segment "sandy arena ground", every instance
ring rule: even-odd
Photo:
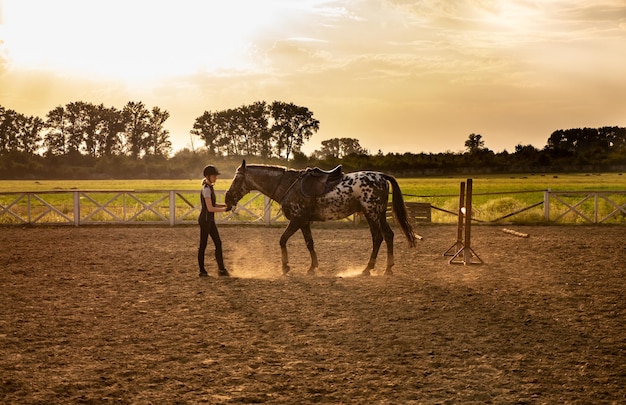
[[[195,260],[198,232],[197,227],[0,227],[0,404],[83,404],[248,403],[297,404],[319,403],[396,404],[508,403],[529,404],[593,403],[597,404],[626,403],[626,227],[596,226],[513,227],[531,236],[523,238],[502,232],[502,227],[474,226],[472,246],[485,263],[481,265],[450,265],[442,254],[456,240],[456,228],[448,225],[420,226],[418,232],[425,238],[410,250],[400,231],[396,229],[396,263],[394,276],[355,277],[369,258],[370,236],[366,227],[316,225],[312,231],[321,263],[317,277],[305,276],[309,259],[300,233],[289,242],[292,276],[281,276],[278,241],[282,228],[221,226],[227,264],[235,278],[217,278],[210,245],[206,260],[213,277],[199,279]],[[377,269],[384,269],[386,250],[382,247]]]

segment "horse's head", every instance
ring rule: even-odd
[[[225,195],[225,201],[226,205],[230,207],[235,206],[242,197],[247,194],[250,190],[246,182],[246,163],[244,159],[242,163],[237,170],[234,177],[230,187],[227,191]]]

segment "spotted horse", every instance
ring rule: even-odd
[[[386,214],[389,192],[389,182],[392,186],[392,211],[395,219],[405,235],[410,246],[415,247],[418,236],[414,233],[409,221],[401,190],[395,178],[380,172],[370,171],[361,171],[344,174],[340,168],[327,172],[317,169],[295,170],[279,166],[248,164],[243,160],[234,177],[232,183],[225,196],[226,205],[234,208],[244,195],[255,189],[280,204],[285,217],[289,220],[289,224],[281,236],[280,241],[283,275],[290,271],[287,248],[287,242],[294,233],[301,230],[311,257],[311,263],[307,273],[313,275],[318,267],[318,261],[310,226],[311,221],[322,221],[342,219],[356,213],[362,213],[367,220],[372,238],[372,251],[368,262],[361,274],[368,275],[374,269],[377,255],[384,239],[387,249],[387,260],[385,274],[391,274],[394,263],[393,241],[394,233],[387,221]],[[328,187],[315,187],[315,182],[320,178]]]

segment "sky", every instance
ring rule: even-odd
[[[26,115],[44,116],[54,108],[77,100],[121,108],[129,101],[141,101],[149,108],[157,106],[170,112],[167,128],[175,150],[203,148],[203,142],[189,133],[196,118],[206,111],[218,111],[262,101],[284,101],[307,107],[320,122],[320,129],[302,148],[308,154],[321,147],[321,141],[332,138],[355,138],[371,153],[418,153],[461,152],[470,133],[480,134],[488,149],[513,152],[517,144],[544,147],[552,131],[579,127],[626,126],[626,0],[219,0],[147,0],[0,0],[0,105]]]

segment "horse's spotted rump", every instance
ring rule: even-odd
[[[389,186],[387,181],[382,173],[374,172],[353,172],[345,175],[341,183],[334,189],[325,195],[317,199],[315,207],[313,209],[315,220],[324,221],[344,218],[356,212],[360,212],[374,219],[378,219],[381,212],[385,213],[388,200]]]

